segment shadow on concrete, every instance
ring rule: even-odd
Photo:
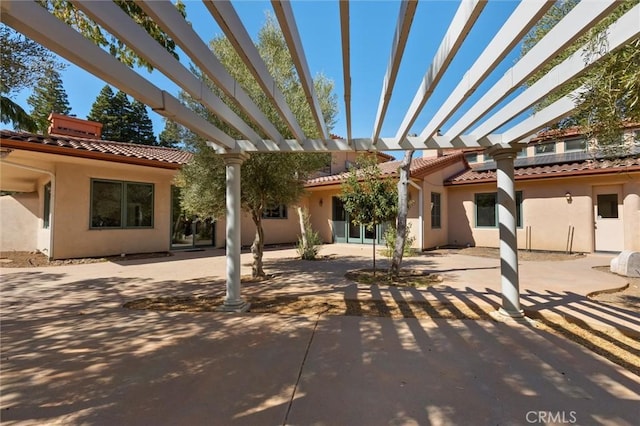
[[[3,421],[42,424],[225,424],[529,424],[533,412],[576,419],[577,424],[631,425],[637,423],[640,377],[560,335],[524,325],[442,318],[443,305],[456,318],[464,318],[468,310],[483,318],[500,304],[500,293],[492,289],[459,288],[444,285],[423,289],[357,285],[344,280],[344,270],[368,267],[368,260],[357,257],[341,259],[340,267],[324,260],[306,266],[304,261],[266,260],[266,269],[277,276],[271,281],[243,286],[250,295],[286,294],[374,301],[382,311],[395,303],[404,317],[396,319],[350,316],[312,317],[257,314],[181,313],[125,310],[122,303],[140,297],[224,294],[224,280],[206,277],[181,281],[114,277],[74,280],[64,273],[23,271],[3,275],[1,306],[2,313],[0,414]],[[589,319],[621,330],[639,327],[637,311],[606,306],[571,292],[523,292],[522,299],[527,311],[574,317],[588,331],[628,352],[637,348],[587,324]],[[416,319],[420,308],[431,318]]]

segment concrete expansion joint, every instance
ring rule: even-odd
[[[313,340],[322,314],[318,314],[307,345],[303,359],[300,366],[298,374],[291,396],[284,419],[282,425],[287,425],[288,419],[297,390],[304,368],[310,349]]]

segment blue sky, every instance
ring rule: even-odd
[[[352,137],[371,137],[383,80],[389,58],[400,2],[396,1],[356,1],[350,3],[351,17]],[[398,78],[382,130],[382,136],[394,136],[458,6],[458,1],[427,1],[419,2]],[[312,1],[296,0],[292,4],[312,75],[322,73],[334,81],[339,107],[339,115],[333,133],[346,137],[346,129],[342,75],[342,60],[340,47],[339,6],[337,1]],[[490,1],[442,81],[410,131],[420,133],[438,107],[458,83],[466,70],[474,61],[517,5],[517,1]],[[74,114],[80,118],[85,118],[104,83],[71,63],[61,75]],[[241,0],[233,2],[237,11],[253,38],[265,21],[265,13],[272,12],[270,1]],[[201,1],[186,0],[187,18],[206,42],[222,32]],[[516,62],[520,50],[516,48],[465,105],[469,104]],[[146,70],[137,70],[143,75],[149,76],[152,82],[174,94],[179,92],[178,88],[156,70],[149,75]],[[163,129],[162,117],[150,111],[156,135]],[[26,97],[31,93],[26,91],[18,95],[17,102],[27,109]],[[180,53],[182,63],[189,65],[187,56]]]

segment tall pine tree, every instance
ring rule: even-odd
[[[131,105],[131,114],[130,125],[133,131],[133,142],[148,145],[156,145],[156,139],[153,130],[153,124],[148,115],[147,110],[145,105],[139,101],[134,100]]]
[[[184,138],[185,130],[182,126],[175,122],[164,117],[165,126],[164,130],[159,134],[159,146],[170,147],[174,148],[179,146],[182,142]]]
[[[120,91],[114,94],[113,90],[107,84],[101,91],[96,100],[92,106],[90,113],[87,117],[90,120],[99,122],[103,124],[102,133],[102,139],[107,140],[123,142],[129,142],[150,145],[156,145],[156,140],[153,131],[153,125],[147,113],[146,107],[141,103],[134,100],[132,104],[124,92]]]
[[[112,137],[110,140],[122,142],[134,142],[135,132],[131,125],[133,114],[131,104],[126,94],[119,90],[112,99],[111,105],[114,116],[116,117],[115,124],[112,129]]]
[[[64,89],[62,80],[58,72],[53,69],[47,69],[45,73],[36,86],[32,94],[27,98],[27,102],[32,108],[31,115],[36,123],[38,132],[46,133],[49,125],[49,116],[52,112],[67,115],[71,110],[67,95]]]
[[[98,122],[103,124],[102,131],[102,139],[107,140],[113,140],[114,131],[118,126],[118,119],[113,108],[113,103],[114,93],[109,85],[105,85],[100,92],[93,104],[87,118],[89,120]]]

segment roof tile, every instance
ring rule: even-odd
[[[591,159],[561,164],[553,164],[538,166],[516,167],[514,171],[514,176],[516,180],[522,179],[545,178],[601,173],[606,172],[613,173],[622,170],[628,171],[630,169],[640,171],[640,156],[632,156],[632,157],[613,159],[615,160],[601,159]],[[466,184],[488,182],[496,181],[496,170],[477,170],[478,166],[475,166],[447,180],[446,184]]]
[[[18,132],[7,130],[0,130],[0,139],[9,141],[20,142],[27,144],[33,144],[32,148],[36,151],[38,145],[44,146],[48,145],[80,151],[104,153],[122,157],[142,159],[147,160],[178,165],[184,164],[190,161],[192,157],[191,153],[179,149],[128,143],[59,135],[39,135],[23,132]]]

